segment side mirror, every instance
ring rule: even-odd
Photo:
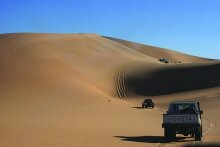
[[[203,114],[203,110],[200,110],[200,114]]]

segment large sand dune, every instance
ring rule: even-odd
[[[174,51],[167,49],[150,46],[133,42],[120,39],[108,37],[105,38],[107,38],[114,41],[119,43],[123,45],[133,49],[139,52],[148,56],[150,56],[157,59],[162,58],[167,58],[172,62],[197,62],[208,61],[212,61],[212,59],[203,58],[190,55],[185,54],[180,52]]]
[[[165,110],[169,101],[179,99],[199,99],[204,107],[204,130],[206,134],[202,142],[217,142],[220,133],[218,126],[220,119],[213,112],[218,111],[220,78],[220,63],[219,61],[196,57],[181,53],[165,49],[153,47],[113,38],[103,37],[93,34],[0,34],[0,113],[1,117],[0,126],[0,142],[1,146],[75,146],[178,146],[190,143],[191,138],[184,138],[180,136],[178,142],[171,144],[165,143],[163,137],[163,129],[161,128],[162,114]],[[152,96],[156,103],[156,108],[148,110],[139,109],[142,99],[147,96]],[[171,64],[164,64],[157,60],[162,57],[171,59]],[[179,61],[183,63],[174,63]]]

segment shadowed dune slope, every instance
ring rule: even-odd
[[[134,95],[153,96],[164,95],[182,92],[218,87],[220,86],[220,62],[210,62],[202,63],[190,63],[178,65],[172,64],[174,65],[168,65],[163,67],[159,66],[149,72],[148,70],[143,70],[147,68],[146,66],[141,67],[141,69],[136,69],[129,73],[128,71],[124,78],[124,92],[125,90],[128,97],[134,94]]]

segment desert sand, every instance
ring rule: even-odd
[[[94,147],[105,146],[150,146],[169,146],[181,146],[199,144],[192,138],[179,135],[175,142],[168,143],[163,139],[162,114],[166,112],[167,107],[170,101],[177,100],[199,100],[204,111],[203,128],[204,135],[200,144],[213,143],[219,143],[220,133],[220,118],[218,113],[220,109],[220,61],[193,56],[166,49],[149,46],[119,39],[101,36],[94,34],[41,34],[22,33],[18,34],[0,34],[0,41],[0,146],[5,147],[64,147],[77,146],[81,147],[88,146]],[[154,109],[140,109],[142,100],[147,97],[152,98],[156,106]],[[171,63],[165,64],[158,61],[159,58],[167,58],[171,60]]]

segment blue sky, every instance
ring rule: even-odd
[[[220,59],[220,0],[34,0],[0,0],[0,33],[34,32],[37,33],[94,33],[102,35],[124,39],[145,44],[167,48],[178,51],[198,56],[210,58],[216,58]]]

